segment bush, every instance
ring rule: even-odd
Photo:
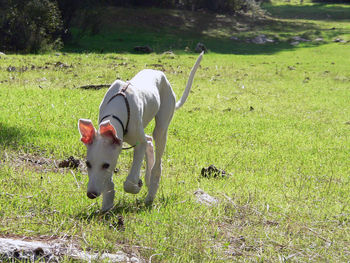
[[[56,1],[52,0],[0,0],[0,5],[2,8],[0,11],[0,48],[3,50],[10,51],[37,52],[42,50],[55,49],[61,47],[60,35],[62,32],[62,19]]]

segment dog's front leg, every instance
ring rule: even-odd
[[[114,184],[112,181],[112,180],[107,183],[105,192],[103,192],[103,193],[102,212],[105,212],[109,210],[113,207],[114,197],[115,195]]]
[[[145,141],[136,146],[134,150],[134,153],[132,166],[129,174],[125,182],[124,183],[124,190],[129,193],[137,194],[141,189],[142,185],[142,181],[140,178],[140,171],[143,159],[144,158],[147,144],[147,142]]]

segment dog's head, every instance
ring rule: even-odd
[[[92,199],[97,197],[102,193],[106,191],[106,187],[111,180],[118,158],[122,148],[122,141],[118,138],[116,130],[110,122],[109,120],[102,122],[99,127],[98,132],[94,127],[91,120],[83,119],[78,120],[78,128],[81,135],[81,141],[87,146],[87,159],[86,164],[87,166],[89,179],[87,191],[87,196]]]

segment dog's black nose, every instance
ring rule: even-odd
[[[93,192],[87,192],[87,197],[91,199],[95,199],[98,195],[97,193]]]

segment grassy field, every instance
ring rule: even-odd
[[[156,9],[148,11],[155,17],[141,26],[144,10],[112,9],[104,18],[107,26],[96,35],[74,33],[72,43],[61,52],[37,55],[0,54],[0,236],[39,239],[65,239],[90,252],[113,252],[121,250],[135,254],[144,261],[164,262],[347,262],[350,257],[350,187],[349,154],[350,113],[349,102],[350,74],[349,67],[350,5],[280,4],[274,3],[266,6],[270,18],[254,20],[250,17],[234,17]],[[87,174],[83,164],[76,170],[58,168],[58,162],[72,155],[84,161],[85,149],[76,126],[79,118],[91,118],[96,125],[99,105],[106,90],[80,89],[82,85],[112,83],[116,78],[129,79],[143,68],[156,68],[165,72],[178,97],[182,94],[191,68],[197,56],[192,50],[198,41],[205,43],[210,51],[204,58],[196,76],[191,94],[183,108],[176,113],[170,127],[167,146],[163,161],[163,175],[154,206],[149,210],[143,203],[146,193],[146,187],[136,196],[124,193],[122,185],[132,160],[132,151],[124,151],[118,162],[119,171],[114,177],[116,193],[115,207],[109,214],[100,214],[101,199],[89,200],[86,196]],[[201,178],[201,169],[212,164],[226,171],[229,176],[225,178]],[[219,201],[211,207],[198,203],[194,192],[200,188]],[[275,43],[258,45],[245,41],[261,33],[276,39]],[[132,53],[134,45],[152,45],[155,52],[147,55]],[[155,24],[165,12],[171,19],[154,30]],[[293,36],[301,36],[311,41],[290,45]],[[117,14],[126,14],[116,25],[111,18]],[[135,20],[124,20],[130,13]],[[146,133],[152,133],[152,122]],[[332,42],[339,37],[345,42]],[[174,53],[162,53],[171,49]],[[231,40],[234,35],[240,40]]]

